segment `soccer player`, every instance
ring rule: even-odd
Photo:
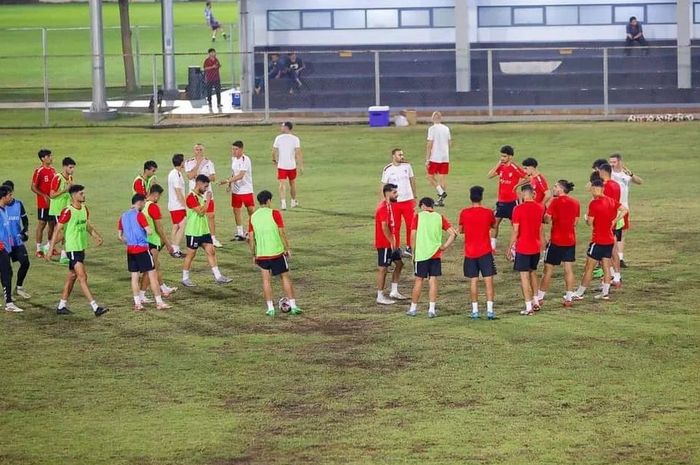
[[[144,162],[143,172],[134,179],[132,187],[132,194],[139,194],[146,197],[152,185],[157,184],[156,176],[155,176],[158,166],[156,162],[152,160]]]
[[[191,192],[195,187],[195,181],[198,176],[203,175],[207,177],[212,184],[216,181],[216,175],[214,163],[204,156],[204,145],[199,143],[194,146],[194,157],[185,162],[185,171],[189,180],[189,187]],[[208,191],[212,194],[211,199],[208,203],[208,209],[206,213],[209,231],[211,236],[212,243],[214,247],[223,247],[216,237],[215,220],[215,206],[213,198],[213,192],[210,184],[208,184]]]
[[[41,165],[34,170],[31,186],[31,191],[36,194],[37,210],[37,226],[35,235],[36,243],[36,248],[35,257],[42,258],[44,254],[44,248],[48,247],[56,222],[56,218],[49,213],[50,202],[51,184],[56,172],[52,166],[52,152],[47,149],[40,149],[38,155]],[[47,239],[44,247],[42,247],[43,234],[48,225]]]
[[[432,120],[433,124],[428,130],[426,149],[426,159],[427,177],[429,182],[436,190],[438,194],[438,198],[436,202],[436,206],[444,206],[444,200],[447,196],[446,190],[447,184],[447,176],[449,172],[449,152],[452,145],[451,133],[448,127],[442,123],[442,114],[436,111],[432,115]]]
[[[302,310],[297,306],[293,287],[289,274],[289,269],[287,259],[291,257],[291,252],[282,217],[280,212],[271,208],[272,193],[264,189],[257,196],[259,207],[251,217],[249,226],[250,248],[255,262],[261,270],[263,285],[263,292],[267,307],[266,315],[275,317],[275,311],[272,294],[271,276],[280,276],[285,294],[291,308],[290,313],[294,315],[302,314]]]
[[[12,192],[9,187],[4,185],[0,187],[0,280],[4,289],[5,311],[11,313],[21,313],[24,309],[17,307],[12,298],[12,270],[11,259],[12,249],[14,242],[14,237],[7,210],[7,206],[12,202]]]
[[[487,305],[487,318],[491,320],[495,319],[494,302],[495,297],[494,286],[494,277],[497,273],[490,240],[491,236],[491,231],[495,226],[496,221],[493,210],[482,206],[484,188],[480,186],[471,186],[470,195],[471,206],[463,209],[459,216],[459,233],[464,235],[464,261],[463,268],[464,276],[470,279],[470,294],[472,307],[470,315],[472,319],[480,319],[478,300],[478,288],[479,274],[483,278],[486,289]]]
[[[303,154],[300,144],[300,139],[295,135],[291,133],[293,126],[292,122],[284,122],[281,127],[281,133],[275,139],[273,143],[272,157],[272,161],[277,167],[277,177],[279,184],[279,191],[281,206],[281,210],[286,210],[286,180],[288,180],[290,189],[291,201],[291,209],[299,206],[297,199],[296,181],[297,175],[297,165],[299,169],[299,174],[303,174],[304,168]]]
[[[514,270],[520,273],[521,288],[525,302],[525,309],[520,312],[521,315],[534,315],[534,312],[540,309],[540,305],[537,299],[537,293],[539,286],[536,270],[540,259],[541,245],[541,234],[542,222],[545,212],[545,206],[534,201],[534,191],[531,185],[527,184],[521,187],[522,202],[513,209],[512,218],[513,231],[512,231],[510,247],[507,251],[508,258],[512,259],[512,250],[515,249]]]
[[[405,242],[405,249],[404,256],[412,257],[411,228],[415,214],[416,198],[416,184],[414,172],[410,163],[405,160],[403,150],[399,148],[394,148],[391,152],[391,163],[384,167],[381,178],[380,198],[384,198],[383,189],[384,185],[390,183],[398,186],[398,197],[393,209],[396,220],[395,239],[396,237],[396,246],[400,247],[400,236],[402,219],[406,229]]]
[[[49,215],[53,216],[57,218],[65,208],[69,206],[71,202],[71,197],[69,193],[69,189],[73,184],[73,175],[76,163],[71,157],[65,157],[62,161],[62,172],[55,175],[51,182]],[[70,263],[64,247],[60,253],[60,258],[59,263],[64,264]]]
[[[643,179],[631,171],[622,161],[623,157],[620,153],[613,153],[609,158],[609,163],[612,169],[612,179],[616,181],[620,186],[621,190],[621,197],[620,201],[628,210],[628,212],[621,223],[617,225],[615,233],[617,237],[618,256],[621,268],[626,268],[627,266],[624,260],[624,248],[625,240],[623,232],[629,229],[630,225],[629,217],[629,191],[632,184],[642,185]]]
[[[14,183],[8,179],[2,184],[9,189],[10,198],[9,202],[3,202],[0,198],[0,206],[2,207],[9,223],[10,232],[12,236],[12,249],[10,253],[11,260],[20,264],[17,275],[17,282],[15,293],[26,300],[32,296],[22,287],[30,266],[30,264],[28,252],[24,244],[29,238],[28,234],[29,220],[26,211],[22,202],[14,197]]]
[[[418,304],[422,290],[423,281],[428,278],[429,288],[429,306],[428,317],[433,318],[437,317],[436,304],[438,289],[437,277],[441,276],[441,260],[442,252],[448,248],[454,241],[457,234],[450,224],[446,217],[434,211],[434,199],[425,196],[419,203],[420,212],[414,218],[411,230],[411,244],[414,244],[414,264],[415,278],[410,307],[406,314],[410,316],[416,316]],[[449,236],[443,244],[442,240],[443,236],[442,231],[446,231]]]
[[[378,255],[377,290],[376,303],[381,304],[394,304],[396,300],[404,300],[407,298],[399,293],[398,286],[403,265],[402,259],[395,232],[397,225],[395,219],[394,209],[398,196],[398,185],[387,183],[383,189],[384,199],[380,202],[375,211],[375,245]],[[386,275],[393,262],[395,266],[392,276],[391,289],[389,299],[384,294]]]
[[[173,253],[173,247],[168,238],[162,223],[162,213],[158,203],[164,191],[160,185],[156,184],[151,187],[142,210],[143,214],[147,220],[150,231],[147,238],[149,248],[153,261],[158,280],[158,284],[163,297],[168,297],[177,290],[177,287],[170,287],[164,282],[160,264],[160,251],[165,247],[168,252]],[[140,294],[142,303],[148,303],[145,293],[149,283],[150,275],[145,275],[142,281]]]
[[[63,236],[65,249],[69,259],[69,272],[55,313],[62,315],[72,314],[68,307],[68,300],[72,292],[75,282],[78,281],[83,293],[89,302],[95,316],[99,317],[108,312],[108,308],[99,306],[93,296],[88,286],[88,275],[84,264],[85,256],[85,250],[88,244],[88,234],[94,239],[97,246],[102,245],[103,239],[89,220],[89,212],[85,204],[84,186],[72,183],[68,189],[70,202],[59,215],[57,222],[58,223],[44,259],[49,260],[59,237]]]
[[[530,157],[523,160],[522,167],[526,175],[526,177],[521,180],[518,185],[530,184],[534,192],[534,200],[539,203],[546,206],[552,195],[550,191],[546,178],[538,171],[538,163],[536,159]],[[542,247],[545,247],[544,228],[541,228],[541,236],[540,240]]]
[[[585,292],[589,285],[592,278],[593,270],[598,262],[602,262],[603,276],[602,292],[594,297],[597,299],[608,300],[611,283],[611,260],[614,243],[613,225],[627,213],[627,209],[611,197],[604,195],[604,180],[596,179],[591,182],[592,199],[589,204],[587,214],[585,218],[588,225],[592,227],[592,238],[587,251],[587,258],[581,283],[573,296],[573,300],[583,300]]]
[[[231,204],[233,209],[236,226],[236,232],[233,238],[234,241],[244,241],[248,239],[242,223],[242,208],[245,207],[247,211],[249,220],[255,209],[253,194],[252,163],[250,158],[243,153],[244,145],[242,141],[238,140],[232,143],[232,155],[231,176],[220,183],[227,186],[227,191],[231,191]]]
[[[573,268],[575,260],[576,236],[576,228],[580,214],[580,204],[576,199],[569,195],[575,185],[567,180],[560,180],[553,186],[554,196],[548,204],[545,217],[545,222],[551,222],[550,239],[545,250],[544,271],[537,295],[537,301],[543,301],[550,285],[555,266],[563,265],[566,292],[563,303],[564,307],[571,307],[573,295],[575,288],[575,278]]]
[[[211,210],[212,192],[209,187],[210,179],[204,175],[198,175],[195,180],[195,186],[186,198],[187,216],[185,231],[187,250],[183,265],[182,278],[183,285],[187,287],[193,287],[197,285],[190,280],[190,269],[198,248],[203,247],[206,253],[208,261],[217,284],[224,284],[231,282],[231,278],[222,275],[218,267],[216,253],[212,243],[212,239],[207,218],[207,212]]]
[[[184,162],[184,154],[175,154],[172,158],[172,163],[174,167],[168,175],[168,208],[173,226],[171,242],[173,249],[172,255],[176,258],[184,258],[184,254],[181,251],[180,245],[184,236],[186,215],[186,206],[185,201],[186,193],[185,189]]]
[[[607,162],[599,166],[598,172],[600,177],[604,184],[603,190],[603,194],[613,199],[615,202],[620,203],[621,197],[621,189],[619,184],[612,179],[612,168]],[[612,226],[614,233],[614,242],[613,253],[611,259],[611,267],[610,272],[612,276],[612,283],[613,287],[618,288],[622,287],[621,278],[621,270],[619,257],[617,254],[617,241],[618,235],[614,232],[618,229],[616,224]]]
[[[514,154],[514,150],[510,145],[506,145],[500,148],[500,156],[499,163],[488,172],[488,179],[499,176],[499,185],[495,216],[496,220],[494,231],[494,235],[491,241],[492,249],[496,249],[500,223],[505,218],[511,220],[513,210],[517,204],[518,196],[516,190],[519,181],[526,176],[524,171],[516,164],[512,160]]]
[[[227,33],[223,31],[221,26],[219,22],[215,19],[210,0],[205,5],[204,15],[207,25],[212,29],[212,34],[211,41],[215,43],[217,32],[222,32],[223,39],[227,41]]]

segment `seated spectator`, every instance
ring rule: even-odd
[[[300,79],[301,73],[305,68],[302,59],[298,57],[296,53],[292,52],[288,56],[285,73],[288,79],[292,80],[292,84],[289,89],[289,93],[294,93],[294,84],[299,90],[302,86],[302,82]]]
[[[632,16],[629,21],[626,27],[626,47],[628,47],[626,54],[628,55],[632,52],[630,47],[637,46],[642,46],[646,47],[648,44],[644,38],[642,24],[637,21],[636,17]],[[646,50],[647,55],[649,50]]]
[[[280,60],[280,57],[278,53],[269,53],[268,70],[268,80],[275,79],[279,79],[283,77],[285,70],[283,64]],[[255,82],[254,91],[256,95],[264,91],[264,77],[256,77]]]
[[[406,112],[405,110],[401,110],[399,114],[395,117],[395,121],[394,122],[396,127],[407,127],[409,126],[409,122],[406,116]]]

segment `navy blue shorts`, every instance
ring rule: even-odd
[[[415,262],[414,267],[415,276],[420,278],[424,278],[435,277],[441,276],[441,258],[432,258],[427,260]]]
[[[521,254],[516,252],[514,263],[514,270],[521,272],[527,272],[536,271],[537,269],[540,258],[540,254]]]
[[[480,274],[483,277],[490,277],[496,275],[497,272],[493,254],[490,252],[478,258],[473,258],[465,257],[463,266],[464,276],[468,278],[478,278]]]

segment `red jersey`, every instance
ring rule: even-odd
[[[70,220],[71,216],[71,214],[70,209],[66,208],[64,208],[61,212],[57,220],[59,224],[65,224]],[[89,211],[86,206],[81,207],[86,209],[86,216],[89,220]]]
[[[154,202],[149,205],[147,211],[149,216],[154,220],[158,220],[162,219],[162,214],[159,205]]]
[[[534,193],[535,197],[534,198],[536,202],[540,203],[544,203],[545,194],[549,188],[546,178],[541,174],[539,174],[530,180],[530,184],[533,188]]]
[[[219,60],[215,57],[207,57],[204,62],[203,68],[207,68],[215,65],[214,69],[205,70],[205,82],[211,82],[220,81],[220,76],[219,72],[220,64]]]
[[[396,233],[396,225],[394,217],[393,206],[391,202],[381,201],[375,211],[375,249],[391,248],[391,244],[385,235],[382,227],[382,223],[386,222],[393,237]]]
[[[525,176],[525,172],[514,164],[510,163],[506,165],[501,164],[497,167],[496,172],[499,176],[498,202],[515,202],[518,198],[517,194],[514,189],[520,180]]]
[[[187,195],[186,200],[186,206],[191,209],[195,209],[200,207],[200,202],[199,204],[198,196],[193,192],[191,192]],[[205,206],[206,204],[206,197],[205,199]]]
[[[127,245],[127,254],[131,255],[140,254],[138,253],[148,252],[149,248],[148,246]],[[138,223],[141,227],[145,228],[149,226],[148,221],[146,217],[142,212],[137,213],[137,219]],[[118,230],[123,231],[121,216],[118,221]]]
[[[606,181],[605,180],[603,190],[603,194],[611,198],[616,202],[620,202],[621,195],[621,191],[620,186],[615,180],[610,179]]]
[[[527,201],[520,204],[514,208],[512,218],[512,225],[519,224],[518,234],[515,246],[517,253],[529,255],[541,253],[541,244],[540,235],[545,209],[543,205],[534,201]]]
[[[452,227],[448,220],[444,215],[441,215],[442,219],[442,230],[445,231]],[[412,221],[411,230],[417,230],[418,226],[419,215],[415,214]],[[430,258],[432,259],[441,258],[442,254],[442,251],[438,249],[435,254]]]
[[[460,213],[459,224],[464,232],[464,256],[468,258],[478,258],[492,252],[490,240],[490,231],[495,223],[495,218],[493,210],[480,206],[474,206],[463,209]]]
[[[70,177],[66,179],[63,173],[58,173],[52,178],[50,186],[50,189],[55,192],[60,188],[60,182],[61,178],[68,182],[72,182],[72,176],[68,176]]]
[[[561,195],[553,198],[547,209],[547,214],[551,217],[552,221],[550,240],[551,244],[562,247],[572,246],[576,245],[576,220],[580,215],[580,204],[576,199],[567,195]]]
[[[594,199],[589,204],[587,216],[593,219],[592,242],[599,245],[609,245],[614,244],[613,223],[617,216],[620,203],[612,198],[605,195]],[[617,184],[613,181],[610,182]]]
[[[147,196],[146,186],[146,182],[142,176],[138,176],[134,181],[132,188],[135,193],[140,194],[144,196]]]
[[[41,192],[47,195],[50,195],[52,181],[56,174],[54,167],[44,167],[43,165],[34,170],[32,180],[32,184]],[[37,194],[36,198],[37,204],[37,208],[42,209],[49,208],[49,200]]]

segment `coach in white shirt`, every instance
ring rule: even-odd
[[[199,143],[194,146],[194,157],[189,159],[185,163],[185,170],[189,181],[190,191],[194,189],[196,181],[195,180],[198,175],[204,175],[208,177],[210,181],[208,191],[213,193],[212,186],[216,180],[216,175],[214,163],[204,156],[204,148],[203,144]],[[207,214],[212,241],[214,247],[222,247],[222,244],[216,239],[215,226],[215,212],[214,201],[212,197],[212,201],[209,204],[209,209],[206,214]]]
[[[304,169],[303,154],[300,145],[300,141],[298,137],[291,133],[293,126],[292,122],[284,122],[281,128],[282,133],[276,137],[273,144],[272,161],[277,167],[277,178],[279,182],[279,192],[282,210],[286,210],[286,179],[289,183],[291,198],[291,209],[299,206],[296,195],[297,193],[296,189],[297,165],[299,169],[299,174],[303,174]]]
[[[252,164],[250,158],[244,154],[244,143],[239,140],[232,143],[232,153],[231,176],[220,183],[227,186],[227,191],[231,191],[231,202],[237,229],[233,239],[235,241],[243,241],[247,240],[247,234],[244,230],[242,220],[242,208],[245,206],[247,210],[249,220],[255,209],[253,194]]]
[[[186,207],[185,200],[187,193],[185,189],[185,179],[183,175],[184,167],[184,154],[175,154],[172,158],[172,163],[174,167],[168,175],[168,208],[173,226],[172,231],[172,235],[173,255],[183,259],[184,256],[181,251],[180,246],[184,233],[186,218]]]
[[[396,222],[395,242],[398,248],[400,245],[400,232],[402,219],[406,226],[405,247],[404,255],[409,256],[413,255],[410,241],[411,233],[410,229],[412,224],[415,213],[416,201],[416,185],[414,172],[410,164],[405,160],[403,150],[399,148],[392,149],[392,162],[384,167],[380,183],[380,196],[384,199],[383,186],[388,183],[394,184],[398,186],[398,196],[397,201],[393,206]]]
[[[436,189],[438,196],[435,206],[444,206],[444,200],[447,196],[446,189],[447,176],[449,172],[449,153],[452,143],[451,134],[449,129],[446,125],[442,124],[442,117],[441,113],[436,111],[432,115],[432,120],[433,124],[428,130],[426,149],[426,158],[427,178],[431,185]]]

